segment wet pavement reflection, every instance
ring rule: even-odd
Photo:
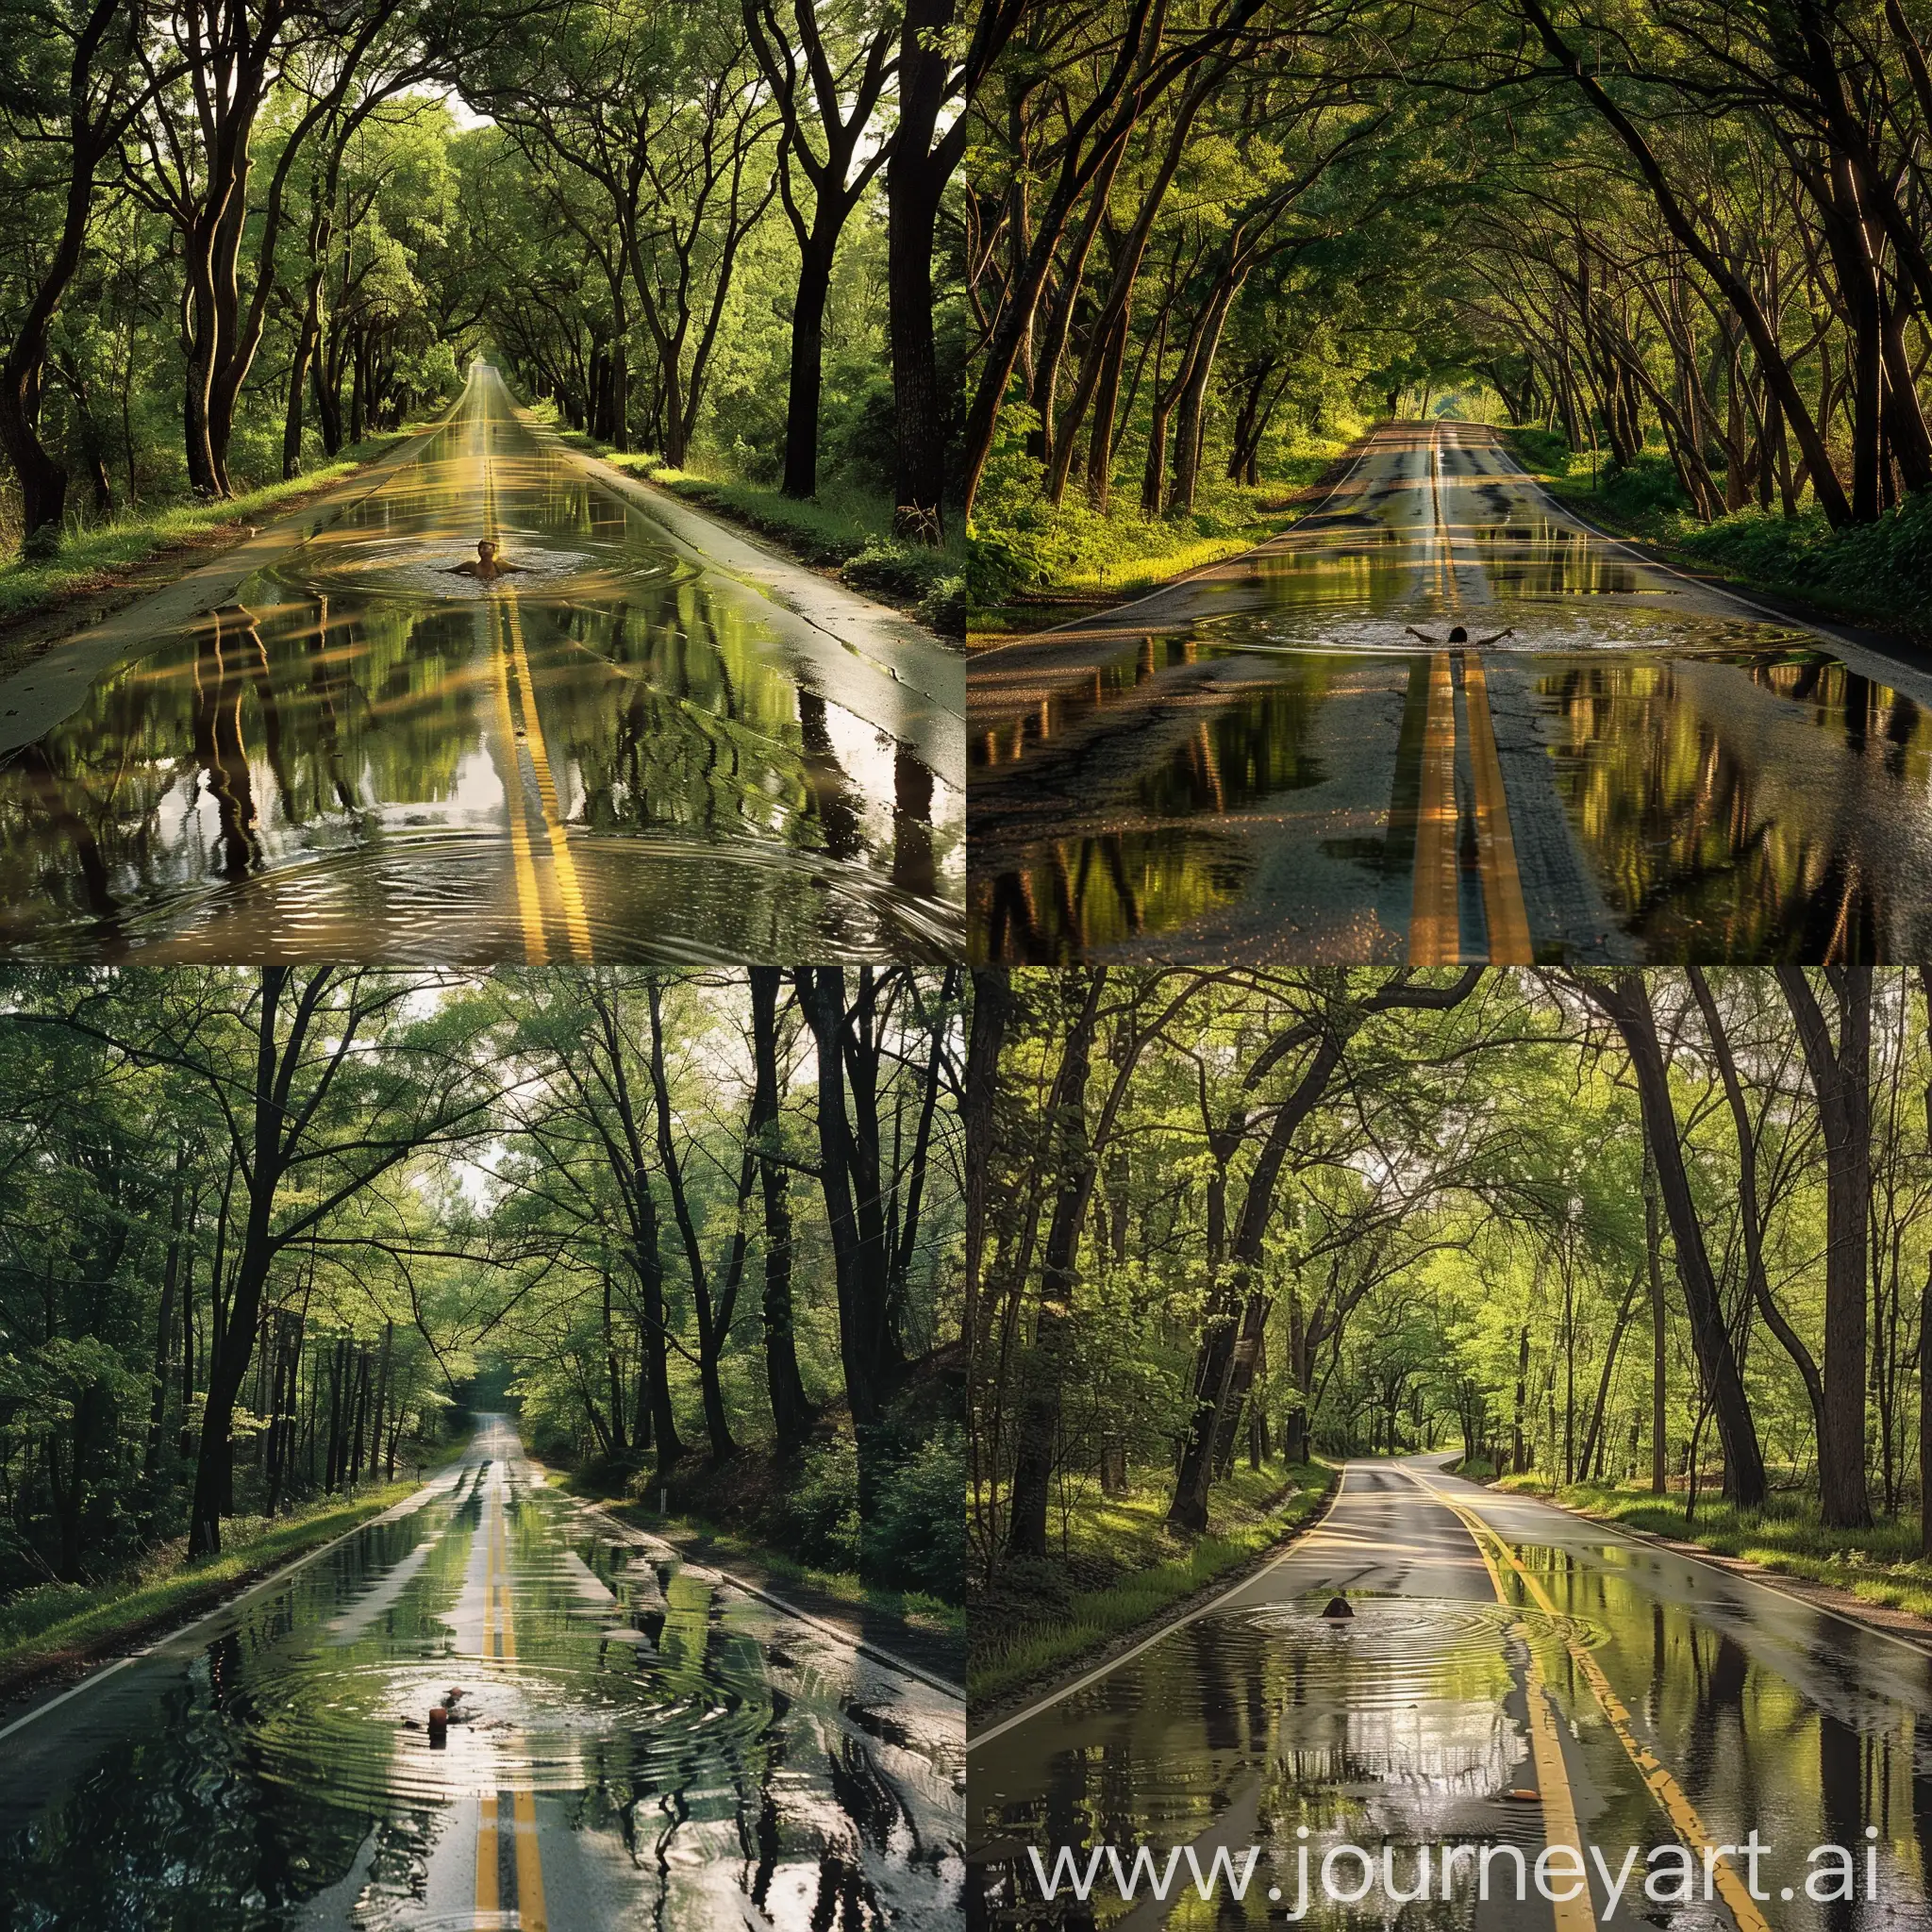
[[[1932,686],[1915,670],[1843,655],[1793,625],[1757,619],[1709,588],[1648,566],[1554,515],[1486,431],[1445,425],[1383,437],[1324,512],[1268,547],[1120,613],[974,658],[969,684],[970,924],[974,957],[1041,964],[1104,958],[1455,961],[1875,959],[1920,956],[1932,939]]]
[[[323,513],[292,554],[244,580],[225,607],[154,640],[99,677],[62,722],[0,761],[0,947],[23,956],[87,959],[426,958],[446,961],[625,958],[676,961],[957,957],[961,943],[963,801],[955,709],[917,689],[944,679],[944,648],[932,643],[914,673],[850,647],[689,558],[666,532],[517,421],[494,373],[479,367],[458,410],[421,455],[341,515]],[[458,572],[488,533],[518,569],[489,583]]]
[[[252,1606],[175,1640],[16,1736],[0,1776],[0,1924],[11,1928],[395,1928],[517,1925],[590,1932],[637,1927],[952,1927],[960,1921],[963,1721],[959,1703],[678,1560],[670,1546],[620,1527],[535,1481],[508,1431],[497,1430],[422,1505],[378,1521]],[[427,1713],[440,1705],[456,1714],[440,1737]]]
[[[1633,1924],[1713,1932],[1756,1922],[1755,1932],[1899,1932],[1926,1925],[1932,1831],[1932,1658],[1830,1621],[1800,1605],[1532,1506],[1454,1484],[1457,1502],[1481,1511],[1536,1582],[1520,1582],[1499,1554],[1503,1601],[1457,1519],[1387,1466],[1353,1464],[1332,1536],[1091,1685],[972,1749],[969,1788],[970,1924],[984,1927],[1282,1925],[1299,1901],[1298,1857],[1306,1845],[1313,1876],[1306,1924],[1336,1931],[1383,1925],[1548,1932],[1553,1907],[1534,1893],[1519,1907],[1507,1853],[1497,1852],[1491,1900],[1478,1903],[1468,1859],[1445,1899],[1440,1846],[1518,1847],[1532,1873],[1539,1851],[1557,1841],[1600,1846],[1613,1874],[1635,1846],[1638,1876],[1613,1917],[1600,1879],[1582,1925]],[[1088,1848],[1148,1845],[1161,1867],[1170,1848],[1191,1846],[1205,1873],[1217,1847],[1261,1850],[1247,1898],[1201,1899],[1184,1865],[1167,1908],[1124,1902],[1107,1866],[1090,1899],[1044,1901],[1026,1849]],[[1686,1842],[1665,1803],[1665,1785],[1715,1842],[1738,1846],[1756,1828],[1767,1906],[1641,1895],[1650,1848]],[[1368,1847],[1378,1863],[1387,1841],[1399,1890],[1417,1889],[1417,1846],[1433,1847],[1429,1896],[1398,1907],[1374,1893],[1357,1908],[1321,1896],[1322,1859],[1339,1843]],[[1810,1850],[1827,1843],[1854,1849],[1857,1896],[1825,1901],[1806,1894]],[[1653,1768],[1641,1773],[1591,1686],[1595,1671]],[[1320,1615],[1333,1589],[1347,1588],[1356,1617],[1339,1624]],[[1539,1746],[1532,1700],[1555,1716]],[[1352,1890],[1359,1868],[1343,1860],[1336,1890]]]

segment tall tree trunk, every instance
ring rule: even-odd
[[[1072,1323],[1080,1239],[1097,1172],[1086,1114],[1086,1094],[1101,1000],[1108,978],[1107,969],[1088,969],[1084,1000],[1073,1022],[1055,1084],[1048,1124],[1057,1191],[1042,1257],[1033,1343],[1025,1367],[1016,1425],[1016,1455],[1010,1488],[1007,1550],[1008,1557],[1043,1559],[1047,1553],[1047,1507],[1058,1448],[1064,1382],[1072,1365]]]
[[[1768,1490],[1762,1454],[1724,1313],[1684,1160],[1666,1067],[1644,977],[1633,969],[1606,979],[1585,974],[1576,983],[1611,1021],[1624,1040],[1640,1097],[1643,1121],[1690,1313],[1693,1343],[1724,1454],[1725,1498],[1738,1507],[1761,1507]]]
[[[1803,1047],[1824,1134],[1826,1161],[1825,1318],[1823,1374],[1823,1426],[1818,1440],[1821,1519],[1828,1527],[1862,1527],[1872,1521],[1867,1476],[1868,1314],[1868,1238],[1871,1194],[1870,1058],[1872,969],[1860,965],[1828,970],[1839,1008],[1838,1037],[1834,1043],[1804,967],[1780,966],[1776,972]]]
[[[1643,1184],[1647,1268],[1650,1289],[1652,1341],[1652,1386],[1651,1396],[1652,1455],[1651,1489],[1654,1495],[1665,1496],[1668,1483],[1667,1444],[1667,1313],[1661,1260],[1661,1233],[1655,1161],[1646,1141],[1643,1164]]]
[[[957,12],[957,0],[906,0],[899,49],[899,122],[887,169],[889,336],[893,385],[895,457],[894,531],[903,538],[934,545],[941,540],[945,442],[935,339],[932,264],[939,204],[960,150],[950,137],[932,145],[944,98],[948,62],[945,39]]]
[[[789,498],[808,499],[816,494],[820,406],[822,394],[824,331],[836,235],[824,239],[814,231],[802,246],[791,325],[782,491]]]

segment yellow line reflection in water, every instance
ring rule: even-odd
[[[1445,1492],[1410,1471],[1421,1488],[1457,1515],[1482,1550],[1501,1595],[1501,1580],[1489,1555],[1488,1541],[1519,1577],[1541,1611],[1557,1623],[1572,1657],[1641,1777],[1686,1845],[1697,1854],[1741,1932],[1772,1932],[1742,1877],[1718,1854],[1719,1848],[1689,1797],[1672,1773],[1636,1735],[1630,1715],[1594,1657],[1571,1631],[1548,1592],[1494,1528]]]
[[[1474,783],[1476,846],[1489,941],[1488,961],[1496,965],[1533,964],[1533,953],[1483,665],[1479,654],[1472,651],[1462,657]]]
[[[1453,686],[1448,654],[1437,652],[1431,661],[1413,865],[1412,907],[1408,951],[1412,965],[1454,964],[1459,955],[1459,924],[1457,915],[1454,771],[1456,733]]]
[[[517,675],[527,745],[538,790],[572,950],[576,958],[589,960],[591,949],[588,921],[541,726],[532,675],[525,647],[515,591],[508,589],[501,596]]]
[[[509,691],[508,656],[495,600],[491,600],[489,614],[495,721],[500,744],[504,793],[520,920],[527,960],[535,965],[547,961],[547,948],[541,907],[525,818],[517,735]]]

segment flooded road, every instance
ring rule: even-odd
[[[1386,425],[1320,512],[1259,550],[1093,621],[978,654],[969,674],[970,924],[974,957],[1039,964],[1097,959],[1472,962],[1892,959],[1924,956],[1932,929],[1932,677],[1776,620],[1594,536],[1558,512],[1486,428],[1444,423]]]
[[[1447,1477],[1439,1457],[1351,1463],[1328,1516],[1280,1560],[1121,1665],[1037,1711],[974,1738],[969,1762],[970,1922],[985,1927],[1281,1925],[1300,1903],[1299,1856],[1309,1853],[1308,1926],[1471,1928],[1475,1932],[1551,1932],[1632,1924],[1700,1932],[1923,1932],[1932,1867],[1932,1657],[1759,1586],[1521,1498]],[[1165,1903],[1124,1903],[1106,1866],[1085,1904],[1063,1882],[1047,1905],[1026,1853],[1074,1847],[1082,1872],[1092,1848],[1146,1844],[1163,1867],[1170,1849],[1191,1848],[1204,1874],[1224,1847],[1238,1869],[1260,1848],[1244,1899],[1221,1883],[1204,1902],[1184,1863]],[[1592,1862],[1589,1899],[1517,1901],[1513,1846],[1532,1874],[1540,1853],[1558,1845],[1600,1850],[1613,1880],[1635,1847],[1634,1874],[1616,1910]],[[1813,1887],[1813,1849],[1848,1847],[1856,1896],[1826,1898],[1838,1880]],[[1337,1899],[1356,1891],[1362,1868],[1341,1845],[1367,1848],[1378,1886],[1358,1907],[1323,1897],[1320,1874],[1331,1851]],[[1397,1907],[1381,1889],[1385,1841],[1399,1892],[1417,1890],[1419,1846],[1432,1849],[1427,1895]],[[1754,1874],[1740,1856],[1716,1859],[1705,1900],[1704,1848],[1742,1847],[1754,1828],[1762,1851]],[[1491,1846],[1490,1902],[1475,1899],[1476,1858]],[[1346,1592],[1355,1617],[1328,1622],[1321,1613],[1334,1592]],[[1441,1846],[1474,1847],[1444,1887]]]
[[[952,1928],[960,1919],[964,1708],[958,1700],[678,1559],[668,1545],[620,1526],[538,1482],[508,1428],[488,1422],[458,1467],[308,1565],[0,1736],[0,1926],[65,1932],[523,1927],[525,1932],[741,1932],[746,1927]],[[433,1741],[426,1713],[459,1688],[462,1719]]]
[[[357,502],[308,512],[216,609],[143,628],[137,608],[0,684],[0,948],[20,957],[86,960],[424,959],[444,962],[624,958],[683,962],[958,957],[963,929],[963,675],[957,654],[917,629],[674,505],[653,513],[518,418],[496,373],[479,362],[452,417]],[[458,572],[488,537],[517,569],[488,582]]]

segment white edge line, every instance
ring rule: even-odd
[[[1280,1554],[1259,1570],[1235,1583],[1220,1594],[1158,1629],[1124,1652],[981,1733],[969,1738],[966,1748],[969,1753],[1102,1678],[1169,1636],[1215,1609],[1224,1602],[1264,1578],[1302,1550],[1332,1514],[1345,1486],[1349,1464],[1345,1463],[1320,1513],[1299,1527],[1291,1536]]]
[[[37,1706],[0,1730],[0,1741],[125,1667],[152,1656],[156,1651],[219,1617],[236,1610],[357,1535],[375,1522],[416,1502],[417,1496],[439,1486],[431,1481],[387,1508],[369,1517],[334,1539],[260,1578],[186,1624],[171,1628],[148,1643],[89,1674],[69,1689]]]
[[[1317,505],[1284,529],[1243,551],[1196,566],[1162,583],[1122,605],[1110,607],[1096,614],[1110,619],[1134,609],[1209,572],[1251,557],[1301,531],[1309,521],[1324,512],[1328,505],[1374,450],[1383,424],[1376,424],[1365,435],[1363,448]],[[1082,625],[1091,620],[1075,617],[1047,628],[968,653],[969,667],[1008,650],[1037,642]]]
[[[857,1638],[849,1631],[804,1610],[769,1591],[697,1558],[696,1567],[708,1568],[724,1582],[784,1611],[788,1615],[851,1648],[905,1674],[961,1703],[966,1699],[965,1690],[902,1657],[867,1639]]]

